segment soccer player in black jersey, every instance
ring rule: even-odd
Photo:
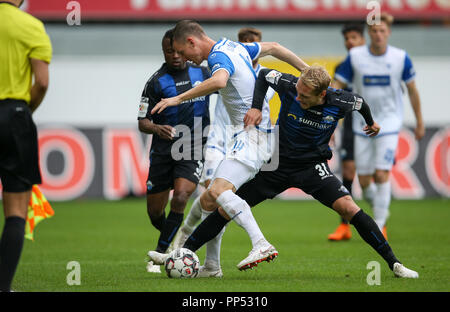
[[[344,117],[343,123],[342,136],[340,151],[340,155],[342,167],[342,181],[344,186],[346,187],[350,194],[352,194],[352,185],[356,172],[354,158],[354,135],[352,127],[353,120],[351,112]],[[365,44],[364,31],[364,23],[348,23],[343,26],[342,30],[342,34],[344,38],[344,44],[348,52],[353,47],[361,46]],[[341,218],[341,222],[334,232],[328,235],[328,239],[332,241],[339,241],[351,239],[351,228],[347,220]],[[351,86],[347,86],[344,90],[348,91],[352,91]],[[342,62],[337,65],[335,72],[337,72],[342,63]],[[333,80],[330,86],[335,87],[335,81]]]
[[[138,125],[141,132],[153,135],[150,153],[150,165],[147,183],[147,211],[152,225],[161,232],[158,241],[156,251],[165,253],[183,220],[185,206],[191,195],[195,190],[201,176],[203,167],[203,146],[206,142],[205,129],[209,124],[209,96],[199,97],[179,106],[170,108],[159,114],[152,115],[151,110],[161,99],[171,97],[184,92],[208,78],[210,74],[208,68],[188,63],[170,46],[174,30],[168,30],[162,39],[162,46],[165,62],[161,67],[147,82],[143,91],[139,110]],[[147,272],[160,272],[160,268],[149,261],[147,265]],[[166,218],[165,211],[171,189],[174,191],[170,206],[170,212]],[[190,130],[182,132],[180,126]]]
[[[279,130],[279,167],[274,171],[261,171],[251,180],[242,186],[236,193],[252,207],[267,199],[272,198],[291,187],[299,188],[334,210],[342,217],[354,225],[360,236],[382,256],[397,277],[418,278],[418,273],[404,267],[396,257],[375,222],[356,205],[349,193],[338,178],[330,170],[326,161],[332,157],[331,149],[328,144],[339,120],[351,111],[356,110],[363,116],[367,124],[363,130],[369,136],[376,136],[381,128],[372,118],[369,106],[359,95],[329,87],[331,78],[323,67],[313,66],[303,71],[301,78],[268,69],[261,69],[256,83],[252,107],[244,118],[246,126],[258,125],[261,118],[261,108],[268,86],[272,87],[280,96],[281,106],[278,120]],[[219,208],[202,222],[184,244],[185,248],[195,251],[205,242],[217,235],[230,218]]]

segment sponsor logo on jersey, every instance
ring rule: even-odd
[[[363,78],[363,84],[366,86],[388,86],[391,84],[389,75],[364,75]]]
[[[322,120],[326,122],[331,123],[335,121],[335,118],[333,116],[329,115],[328,114],[325,118],[324,116]]]
[[[176,85],[177,87],[180,86],[186,85],[190,83],[190,81],[179,81],[181,82],[177,82]]]

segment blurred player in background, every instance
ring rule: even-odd
[[[227,112],[219,94],[215,108],[214,117],[208,137],[205,154],[205,164],[202,176],[201,182],[207,189],[219,164],[224,158],[226,154],[226,127],[232,125]],[[220,234],[206,244],[206,255],[204,265],[200,267],[198,277],[219,277],[223,276],[220,264],[220,252],[221,240],[224,232],[223,230]],[[174,249],[181,248],[186,240],[193,231],[198,221],[207,217],[212,212],[204,210],[197,204],[193,204],[192,208],[186,218],[182,226],[174,239]],[[244,43],[261,42],[262,38],[262,34],[260,30],[252,27],[246,27],[239,30],[238,35],[238,41]],[[258,61],[258,57],[252,61],[253,68],[257,75],[262,68]],[[273,89],[269,88],[265,98],[268,103],[275,93]],[[263,107],[265,114],[269,114],[269,106],[267,102]],[[201,200],[199,196],[196,200]]]
[[[12,281],[19,261],[23,246],[26,220],[32,185],[41,183],[38,146],[37,130],[31,114],[35,111],[42,101],[46,93],[49,82],[49,73],[48,68],[52,55],[52,49],[50,40],[41,21],[22,11],[18,8],[24,2],[19,0],[0,1],[0,122],[0,177],[3,187],[3,206],[5,221],[0,243],[0,291],[10,291]]]
[[[374,220],[360,209],[352,199],[348,191],[328,167],[327,161],[333,156],[328,144],[339,120],[352,111],[358,111],[365,122],[362,131],[370,137],[376,136],[381,129],[373,119],[369,106],[359,95],[342,90],[328,88],[331,78],[324,67],[313,66],[302,72],[301,78],[268,69],[261,70],[256,83],[252,107],[261,113],[265,95],[269,86],[275,89],[282,101],[278,121],[280,134],[279,139],[279,167],[274,171],[261,171],[251,180],[243,185],[236,193],[252,207],[269,198],[273,198],[289,188],[294,187],[300,188],[353,224],[362,238],[385,260],[395,276],[407,278],[418,278],[418,273],[404,267],[396,257]],[[215,236],[229,221],[229,216],[219,207],[202,222],[188,239],[183,247],[196,251],[207,239]],[[246,126],[258,124],[261,117],[246,115]],[[249,263],[250,268],[255,265]]]
[[[352,113],[346,115],[343,121],[342,138],[341,142],[340,153],[342,164],[342,176],[343,184],[352,195],[352,186],[356,171],[354,160],[354,136],[352,126]],[[344,38],[344,43],[347,50],[348,51],[354,47],[365,45],[364,30],[364,23],[348,23],[350,24],[345,24],[342,30],[342,34]],[[347,220],[341,218],[341,223],[335,231],[334,233],[328,235],[328,239],[335,241],[347,240],[351,238],[351,229]],[[352,91],[350,83],[346,86],[346,91]],[[342,64],[341,62],[336,68],[335,72],[337,72]],[[332,83],[332,87],[336,86],[334,80]]]
[[[156,250],[165,253],[183,220],[185,206],[192,193],[194,192],[201,177],[203,166],[203,145],[207,139],[203,137],[203,131],[209,124],[209,96],[197,97],[188,102],[183,103],[178,107],[169,108],[161,114],[152,115],[151,110],[161,99],[178,95],[190,89],[210,77],[209,70],[205,67],[199,66],[186,62],[181,55],[172,49],[171,42],[173,34],[173,29],[166,32],[162,40],[162,46],[165,62],[159,70],[148,80],[143,91],[138,116],[138,127],[141,132],[153,135],[150,151],[150,165],[147,183],[147,211],[152,224],[160,233]],[[175,142],[180,143],[179,139],[191,146],[191,152],[188,159],[175,160],[172,154],[172,148]],[[178,136],[174,128],[179,125],[186,125],[191,131],[191,135]],[[175,190],[170,204],[170,212],[166,218],[165,211],[171,189]],[[160,268],[149,261],[147,265],[147,272],[160,272]],[[194,132],[199,132],[201,141],[197,143],[194,138]]]
[[[244,130],[244,118],[251,110],[251,104],[256,76],[251,62],[260,56],[271,55],[288,63],[301,71],[309,66],[305,63],[292,52],[277,43],[268,42],[240,44],[224,38],[216,41],[208,37],[200,25],[193,21],[184,20],[177,23],[174,34],[173,47],[189,60],[199,64],[206,60],[212,72],[211,78],[192,89],[178,96],[162,100],[152,111],[158,113],[169,107],[178,105],[185,100],[219,91],[233,127],[233,133],[230,140],[227,144],[227,155],[217,168],[212,181],[207,191],[202,194],[200,201],[194,204],[200,205],[204,210],[213,211],[219,206],[239,225],[247,231],[253,247],[249,254],[238,266],[243,267],[276,257],[279,253],[265,238],[251,212],[250,206],[234,193],[240,186],[252,178],[258,172],[262,165],[271,159],[273,148],[273,141],[270,118],[269,114],[263,114],[260,126]],[[149,257],[157,263],[164,263],[166,255],[157,252],[149,251]]]
[[[424,135],[425,129],[422,117],[420,98],[415,82],[415,72],[410,58],[404,50],[388,45],[388,40],[390,36],[393,17],[383,13],[379,24],[368,25],[368,33],[371,41],[369,46],[354,47],[336,73],[335,87],[344,88],[351,83],[354,90],[368,101],[375,119],[379,122],[382,130],[377,138],[368,138],[359,130],[364,121],[355,114],[353,122],[353,130],[355,134],[355,160],[358,177],[363,193],[363,197],[372,205],[375,221],[386,237],[386,222],[389,215],[389,209],[391,198],[391,184],[389,178],[397,148],[399,132],[402,126],[403,112],[402,89],[402,81],[406,84],[409,97],[416,119],[415,137],[419,141]]]

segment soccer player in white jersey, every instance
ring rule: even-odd
[[[194,21],[184,20],[177,23],[174,33],[173,42],[173,47],[187,59],[199,65],[206,59],[212,72],[211,77],[190,90],[175,97],[161,100],[153,109],[152,113],[159,113],[169,106],[175,106],[189,99],[219,91],[231,122],[234,128],[234,132],[227,144],[227,154],[225,158],[219,165],[214,175],[213,180],[208,189],[195,204],[200,205],[204,210],[213,211],[220,206],[219,210],[223,216],[234,221],[246,230],[251,240],[253,247],[248,256],[238,264],[238,268],[249,267],[249,264],[256,264],[264,260],[269,261],[278,255],[277,250],[266,240],[254,218],[248,204],[234,193],[243,184],[255,176],[263,164],[271,158],[273,148],[270,140],[271,122],[268,114],[261,115],[261,111],[251,108],[254,87],[256,79],[256,75],[252,65],[252,60],[267,55],[271,55],[288,63],[300,71],[309,66],[305,63],[292,52],[277,43],[266,42],[245,44],[237,43],[224,38],[217,42],[206,35],[201,26]],[[147,255],[156,263],[163,263],[167,255],[151,251]],[[260,119],[261,122],[251,123],[261,125],[255,128],[244,129],[244,120]]]
[[[355,114],[353,121],[353,129],[355,133],[355,162],[359,181],[363,191],[363,196],[372,206],[375,220],[385,237],[387,236],[385,225],[389,214],[389,207],[391,199],[391,187],[389,176],[393,164],[398,142],[398,134],[401,128],[403,115],[402,88],[402,81],[406,84],[410,101],[416,118],[415,136],[418,141],[424,136],[425,130],[421,112],[421,105],[418,91],[415,82],[415,72],[410,58],[404,50],[388,45],[393,17],[387,14],[383,13],[378,24],[368,25],[368,32],[371,42],[369,46],[363,46],[352,48],[343,64],[336,73],[337,87],[344,88],[347,84],[352,83],[353,91],[364,97],[369,104],[373,115],[381,127],[381,133],[375,138],[369,138],[360,131],[360,127],[365,121]]]
[[[202,176],[200,183],[208,187],[220,162],[225,158],[226,152],[226,129],[231,123],[220,95],[219,94],[215,107],[214,116],[208,136],[205,154],[205,163]],[[209,241],[206,245],[206,255],[204,265],[200,267],[198,277],[221,277],[223,276],[220,264],[220,252],[221,242],[224,231],[222,231],[217,237]],[[186,240],[193,231],[196,225],[201,219],[205,219],[211,212],[202,210],[199,204],[193,204],[182,226],[174,239],[173,249],[181,248]],[[258,29],[251,27],[244,27],[238,31],[238,41],[244,43],[261,42],[262,38],[262,32]],[[275,92],[272,88],[268,88],[263,107],[266,115],[270,113],[269,102]],[[252,64],[257,76],[263,67],[258,63],[258,58],[253,60]],[[200,200],[200,196],[196,200]]]

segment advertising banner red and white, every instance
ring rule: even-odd
[[[186,19],[209,20],[276,21],[326,20],[361,19],[366,17],[368,13],[376,9],[393,14],[398,19],[444,19],[450,17],[450,0],[79,0],[75,1],[65,0],[28,0],[26,10],[33,15],[42,19],[65,20],[70,12],[78,9],[82,19],[89,20],[103,19],[114,20],[173,20]]]

